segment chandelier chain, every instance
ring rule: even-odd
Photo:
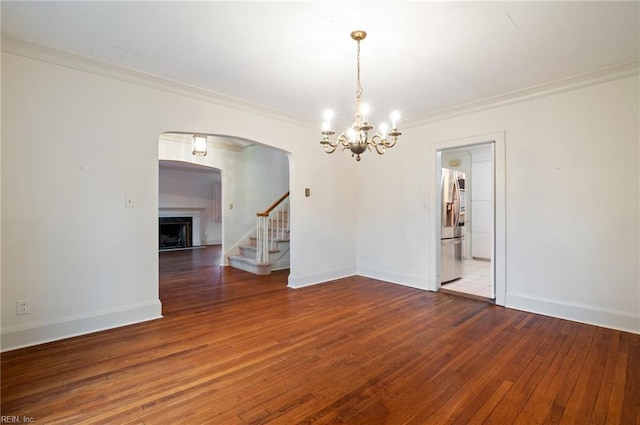
[[[360,42],[358,39],[357,44],[357,83],[356,96],[359,100],[360,99],[363,92],[363,89],[361,84],[360,75]]]

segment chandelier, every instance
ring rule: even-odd
[[[367,104],[362,103],[362,97],[363,91],[360,79],[360,43],[367,35],[365,31],[361,30],[356,30],[351,33],[351,38],[357,42],[357,81],[355,97],[356,105],[355,116],[355,120],[352,125],[347,131],[340,134],[335,141],[331,141],[330,137],[336,133],[331,130],[331,120],[334,114],[330,111],[326,111],[324,115],[324,121],[322,125],[322,139],[320,143],[326,153],[331,154],[339,147],[343,150],[349,149],[352,153],[352,157],[355,156],[357,161],[361,160],[360,154],[364,153],[367,149],[371,151],[373,147],[379,155],[384,154],[387,148],[392,148],[401,134],[397,128],[397,121],[399,118],[399,113],[395,110],[391,115],[392,128],[390,132],[386,124],[380,125],[380,133],[376,133],[370,137],[369,133],[373,128],[368,121],[369,108]]]

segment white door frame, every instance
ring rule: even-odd
[[[441,287],[439,281],[440,267],[440,222],[439,193],[440,157],[439,152],[444,149],[455,148],[493,142],[494,146],[494,222],[492,246],[493,255],[495,295],[495,303],[504,307],[506,299],[506,181],[505,131],[492,133],[445,141],[435,142],[429,145],[428,189],[429,203],[431,205],[428,225],[434,232],[428,232],[431,236],[428,249],[430,266],[428,280],[429,290],[436,291]]]

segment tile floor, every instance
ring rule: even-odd
[[[492,299],[491,292],[492,279],[491,274],[491,262],[487,261],[470,259],[472,260],[465,260],[465,271],[463,277],[448,283],[442,285],[442,287],[452,291],[461,292]]]

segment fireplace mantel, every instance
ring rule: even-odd
[[[200,222],[202,213],[207,209],[202,207],[192,206],[163,206],[159,208],[159,217],[192,217],[192,246],[202,246],[202,242],[201,227]]]
[[[159,212],[160,216],[164,216],[167,214],[173,214],[177,213],[181,214],[187,212],[191,212],[200,214],[207,209],[203,207],[185,206],[163,206],[159,208]]]

